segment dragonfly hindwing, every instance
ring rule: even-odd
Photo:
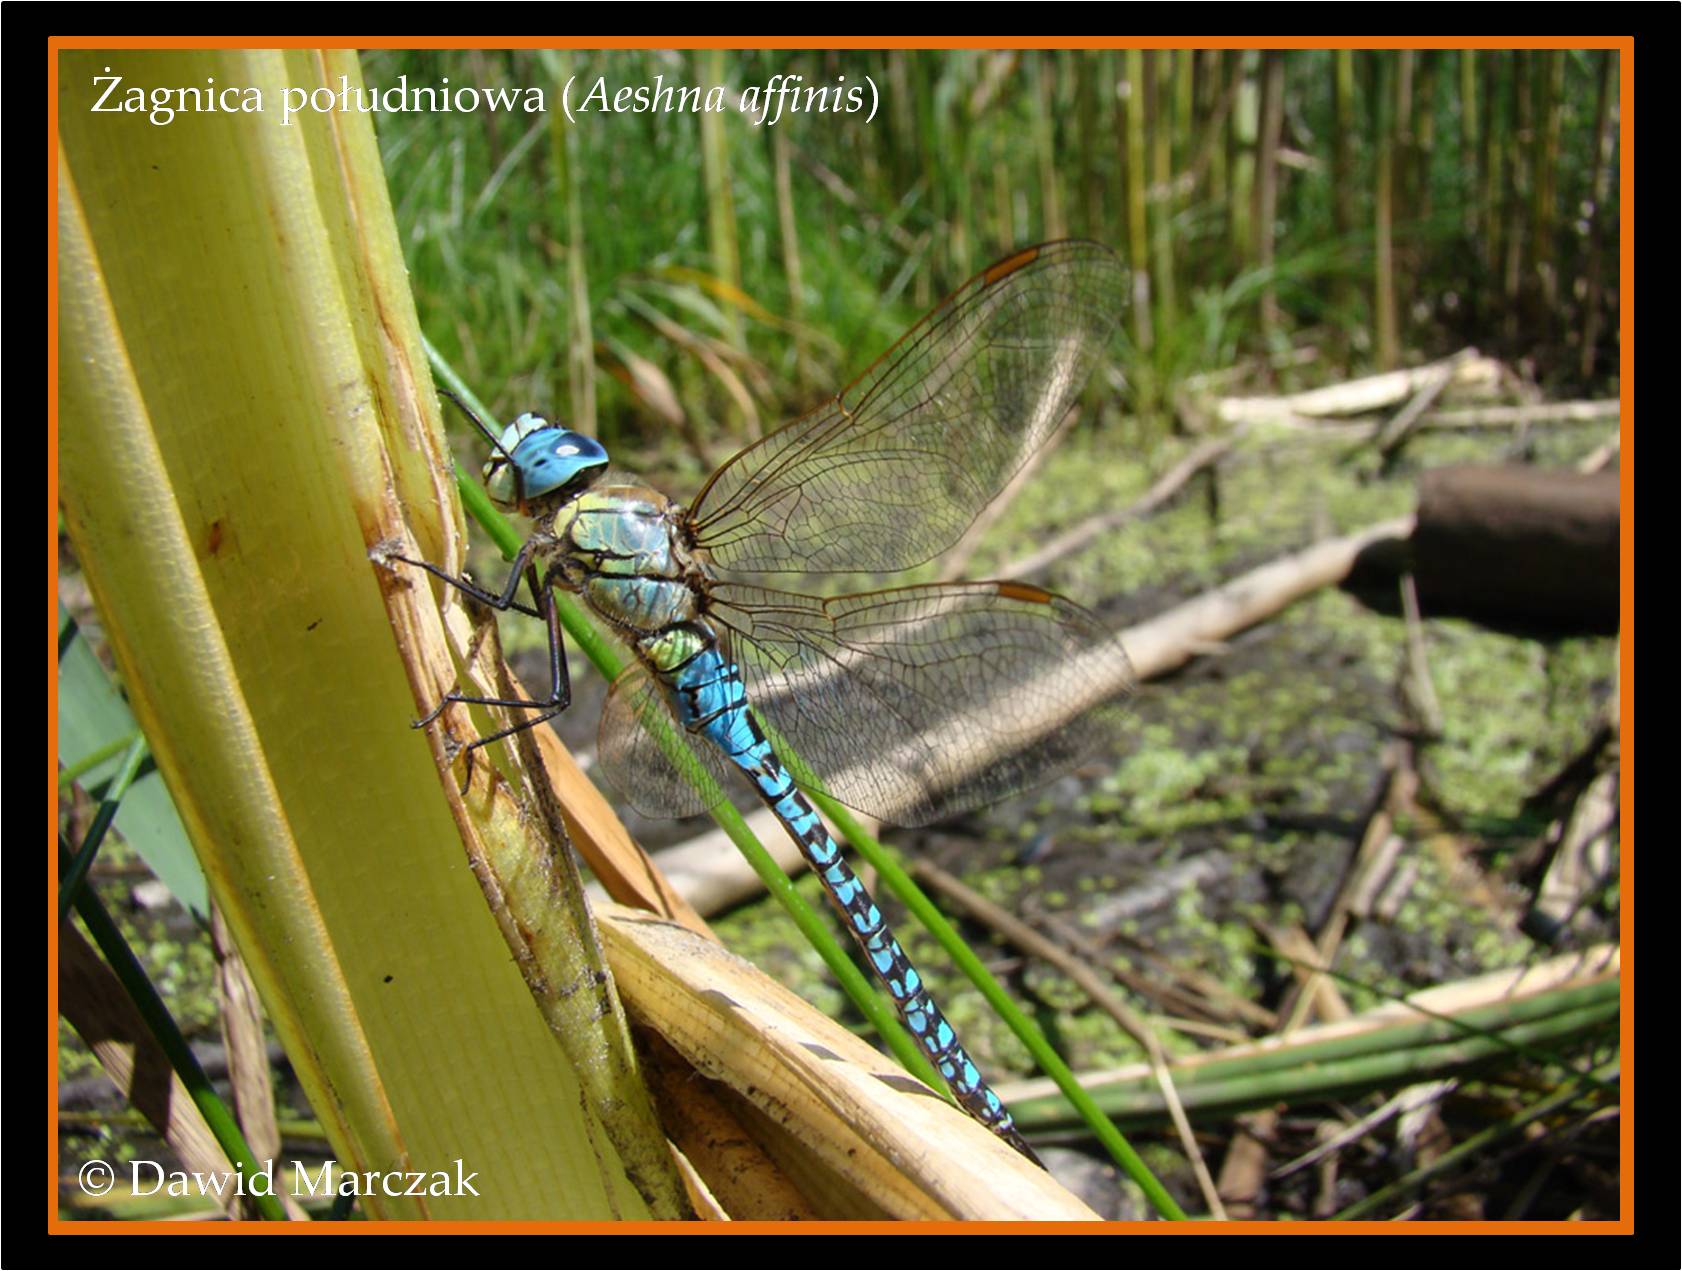
[[[666,689],[640,664],[632,664],[615,680],[603,711],[598,734],[598,760],[607,779],[638,812],[651,817],[686,817],[700,814],[726,800],[724,785],[731,767],[715,747],[685,731],[673,718]]]
[[[1021,251],[969,281],[912,329],[856,381],[822,407],[738,453],[716,472],[691,506],[692,538],[724,570],[749,573],[896,572],[924,562],[950,546],[1053,434],[1080,396],[1118,324],[1128,275],[1115,254],[1099,244],[1066,240]]]
[[[710,593],[711,617],[725,632],[754,706],[799,778],[814,773],[835,798],[899,826],[931,823],[1031,788],[1116,743],[1124,728],[1124,703],[1134,688],[1133,670],[1120,644],[1091,613],[1068,601],[1024,584],[981,582],[915,586],[828,599],[731,583],[715,583]]]

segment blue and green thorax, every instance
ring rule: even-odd
[[[547,551],[568,588],[578,593],[594,610],[629,639],[662,671],[681,663],[682,638],[671,648],[652,638],[696,622],[702,615],[699,569],[682,544],[678,509],[659,493],[644,486],[614,484],[587,490],[556,509],[544,531],[553,544]]]

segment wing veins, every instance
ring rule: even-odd
[[[1095,244],[1071,241],[1027,249],[972,279],[923,318],[847,387],[814,410],[740,453],[713,474],[692,505],[691,533],[722,569],[740,572],[898,571],[928,559],[952,543],[1052,433],[1095,364],[1118,317],[1126,273],[1111,252]],[[905,498],[873,501],[892,516],[855,544],[844,542],[838,529],[862,524],[830,504],[864,499],[873,469]],[[895,430],[924,439],[924,445],[890,451],[871,448]],[[808,501],[803,489],[816,481],[826,497]],[[919,479],[913,468],[920,452],[931,470]]]

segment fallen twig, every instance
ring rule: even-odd
[[[1619,434],[1615,433],[1608,440],[1578,463],[1576,469],[1579,473],[1592,474],[1603,470],[1619,453],[1621,441]]]
[[[1370,1133],[1389,1120],[1410,1110],[1438,1100],[1458,1087],[1459,1081],[1453,1079],[1411,1086],[1400,1092],[1369,1114],[1341,1128],[1336,1135],[1321,1142],[1313,1149],[1273,1171],[1271,1177],[1276,1180],[1282,1179],[1314,1163],[1326,1155],[1343,1147]]]
[[[1221,423],[1273,423],[1300,419],[1358,415],[1392,407],[1409,399],[1449,370],[1444,387],[1491,389],[1501,381],[1501,363],[1469,350],[1424,366],[1361,378],[1289,395],[1253,397],[1221,397],[1211,403],[1211,412]]]
[[[1375,442],[1384,472],[1390,470],[1407,439],[1413,434],[1424,415],[1431,408],[1450,382],[1459,366],[1477,356],[1476,350],[1468,349],[1439,364],[1434,374],[1427,379],[1407,403],[1378,433]]]
[[[1162,675],[1192,660],[1199,647],[1220,641],[1267,618],[1303,596],[1346,577],[1359,554],[1381,542],[1406,539],[1413,531],[1413,517],[1405,516],[1379,523],[1350,535],[1324,541],[1266,564],[1121,633],[1121,638],[1141,680]]]
[[[1422,427],[1436,430],[1520,427],[1541,424],[1585,423],[1619,419],[1620,410],[1618,399],[1595,400],[1455,408],[1433,411],[1422,423]]]
[[[1314,941],[1319,966],[1332,967],[1351,918],[1365,912],[1393,864],[1403,842],[1392,832],[1397,815],[1411,802],[1417,783],[1409,745],[1397,739],[1386,746],[1383,781],[1358,847]],[[1285,1034],[1304,1024],[1315,1000],[1323,993],[1322,984],[1329,979],[1324,971],[1314,971],[1298,986],[1289,1005],[1280,1009],[1286,1020],[1280,1031]],[[1292,949],[1284,950],[1293,957],[1300,956]]]
[[[1556,819],[1547,834],[1553,852],[1523,927],[1533,935],[1555,943],[1586,923],[1588,910],[1599,890],[1617,873],[1613,839],[1619,824],[1619,696],[1614,682],[1602,723],[1588,745],[1549,786],[1557,800],[1575,784],[1576,791],[1563,815]],[[1618,661],[1614,658],[1614,677],[1618,672]],[[1540,795],[1528,802],[1541,803]]]
[[[1211,1003],[1214,996],[1186,986],[1188,978],[1135,941],[1127,952],[1146,969],[1134,971],[1125,966],[1109,966],[1110,975],[1118,984],[1156,1006],[1155,1016],[1162,1026],[1181,1034],[1231,1044],[1249,1035],[1242,1029],[1215,1021],[1232,1018],[1233,1012],[1224,1013]],[[1032,923],[1048,932],[1060,945],[1092,966],[1107,963],[1107,955],[1085,932],[1056,913],[1041,911],[1030,913]],[[1264,1022],[1272,1018],[1262,1011]]]
[[[1439,737],[1443,729],[1443,715],[1430,673],[1425,637],[1413,574],[1409,572],[1403,575],[1400,584],[1400,593],[1405,624],[1407,657],[1403,699],[1416,719],[1419,730],[1427,738]]]

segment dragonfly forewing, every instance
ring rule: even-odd
[[[950,547],[1051,435],[1077,400],[1118,323],[1127,273],[1112,251],[1096,243],[1065,241],[1027,249],[979,274],[922,320],[860,378],[824,406],[740,452],[716,472],[691,507],[688,526],[694,543],[724,570],[747,573],[838,572],[892,573],[916,566]]]

